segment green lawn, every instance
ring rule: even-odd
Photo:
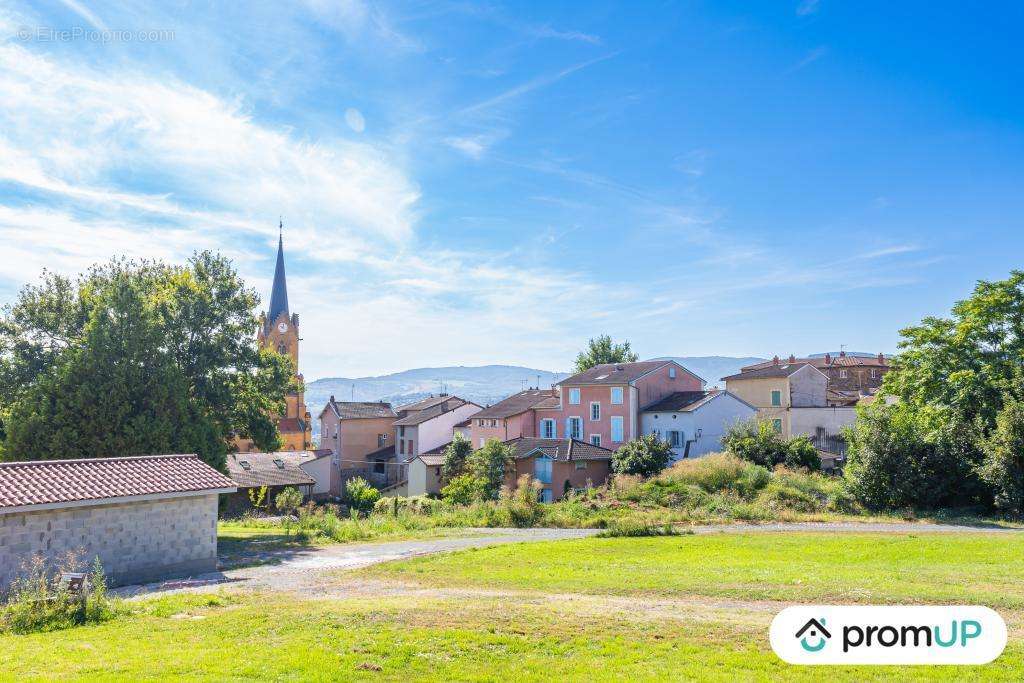
[[[924,533],[918,535],[786,533],[692,535],[663,538],[611,538],[486,548],[453,555],[441,555],[375,566],[366,571],[373,575],[441,586],[484,586],[555,592],[718,596],[757,600],[830,601],[872,603],[919,602],[940,603],[963,602],[1015,609],[1024,608],[1024,534],[1001,535]]]
[[[129,603],[116,620],[59,633],[0,637],[0,679],[25,680],[60,678],[254,680],[657,680],[676,679],[749,680],[1020,680],[1024,675],[1024,566],[1024,541],[1016,536],[836,534],[794,533],[603,539],[512,545],[424,558],[335,574],[321,597],[239,593],[208,596],[170,596]],[[767,626],[779,606],[764,599],[859,602],[967,602],[996,606],[1010,625],[1011,643],[996,663],[984,667],[880,668],[791,667],[778,660],[767,645]],[[435,591],[414,590],[416,585],[437,586]]]

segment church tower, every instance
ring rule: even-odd
[[[283,223],[278,226],[280,230],[276,265],[269,307],[265,313],[261,313],[258,339],[260,344],[274,349],[283,355],[289,355],[294,362],[300,387],[304,376],[298,373],[299,361],[299,316],[289,310],[283,247]],[[284,415],[276,416],[284,450],[307,450],[312,442],[310,415],[304,402],[304,393],[301,388],[296,392],[289,393],[286,397],[286,410]]]

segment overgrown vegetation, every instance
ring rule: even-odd
[[[370,512],[381,497],[380,491],[371,485],[364,479],[360,477],[355,477],[346,481],[345,490],[345,500],[350,509],[363,513]]]
[[[464,455],[461,465],[457,463],[459,456],[453,452],[450,463],[447,452],[445,461],[447,471],[453,474],[448,483],[441,491],[442,498],[455,505],[467,505],[474,502],[492,500],[499,498],[505,478],[505,473],[513,461],[513,448],[509,445],[492,438],[481,448]]]
[[[851,446],[847,471],[851,492],[868,508],[889,509],[904,505],[927,508],[954,505],[974,505],[1019,517],[1024,511],[1024,410],[1020,406],[1024,393],[1024,271],[1013,271],[1005,281],[980,281],[969,298],[954,304],[950,317],[929,317],[901,331],[900,351],[883,383],[883,399],[860,411],[858,422],[848,435]],[[895,397],[896,405],[884,398]]]
[[[671,461],[673,455],[670,444],[653,434],[647,434],[625,444],[615,452],[612,461],[612,469],[614,473],[622,475],[636,475],[646,477],[654,476],[665,469]]]
[[[730,452],[741,458],[762,466],[771,468],[780,464],[790,468],[805,468],[816,471],[821,469],[821,461],[817,451],[811,441],[805,435],[786,440],[776,431],[769,421],[752,419],[747,421],[739,422],[730,427],[723,438],[723,446]]]
[[[88,623],[96,623],[112,618],[114,609],[107,595],[106,582],[101,563],[96,559],[87,575],[81,591],[75,592],[68,583],[62,582],[62,574],[66,572],[82,572],[83,566],[77,555],[69,554],[60,559],[54,568],[38,556],[29,559],[9,589],[7,598],[0,607],[0,632],[20,634],[58,630]]]

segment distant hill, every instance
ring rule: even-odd
[[[727,376],[738,373],[742,367],[767,360],[759,357],[742,357],[709,356],[705,357],[670,357],[658,358],[652,360],[674,360],[704,379],[709,387],[719,386],[724,387],[720,379]]]
[[[338,400],[374,401],[383,400],[397,405],[412,402],[445,391],[484,406],[494,403],[529,386],[547,387],[569,376],[570,372],[555,372],[518,366],[489,365],[474,367],[457,366],[413,369],[382,376],[351,378],[323,378],[307,384],[305,399],[313,419],[314,437],[318,437],[319,424],[318,416],[332,394]],[[707,357],[673,358],[709,382],[709,387],[717,384],[720,377],[737,372],[741,366],[764,360],[759,358],[736,358],[713,356]]]

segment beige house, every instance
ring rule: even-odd
[[[744,370],[737,374],[722,378],[728,391],[756,408],[758,419],[770,421],[777,431],[786,438],[801,434],[815,434],[816,422],[833,423],[822,410],[837,412],[827,404],[828,376],[809,363],[791,363],[778,361],[767,366]]]
[[[332,490],[332,495],[340,495],[340,486],[349,473],[364,473],[369,466],[367,455],[377,452],[394,444],[394,422],[397,416],[391,405],[385,402],[352,402],[338,401],[332,395],[319,415],[320,429],[320,444],[322,449],[330,449],[334,454],[334,463],[342,475],[336,478]]]

